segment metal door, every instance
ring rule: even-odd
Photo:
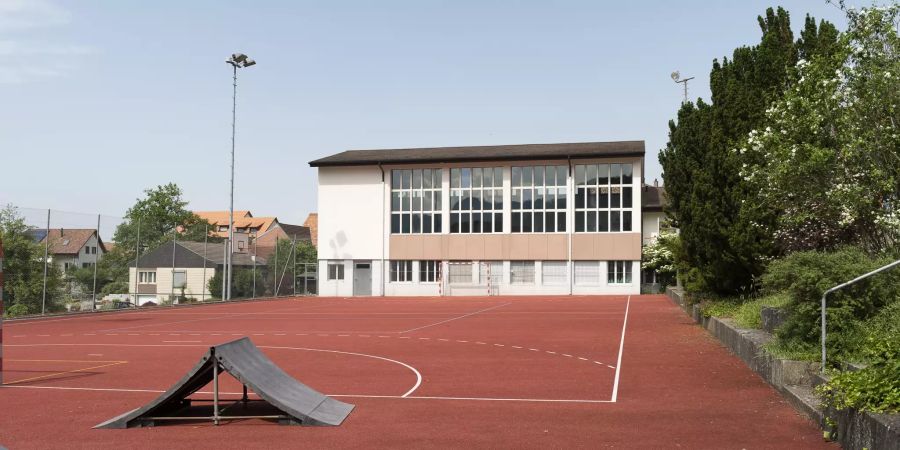
[[[353,279],[353,292],[354,296],[367,296],[371,295],[372,291],[371,262],[354,262]]]

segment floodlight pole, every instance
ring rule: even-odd
[[[691,77],[681,80],[677,80],[674,82],[683,84],[684,91],[683,102],[683,103],[687,103],[688,101],[688,81],[689,81],[695,78],[696,77]]]
[[[233,264],[232,264],[234,236],[234,177],[235,145],[236,117],[236,98],[237,76],[237,64],[232,64],[233,70],[233,97],[231,149],[230,180],[230,196],[229,219],[229,230],[227,262],[227,284],[223,299],[230,300],[231,296],[232,272]]]
[[[233,67],[233,96],[231,150],[230,179],[229,233],[228,240],[226,247],[226,261],[223,262],[223,268],[227,266],[227,273],[223,280],[226,285],[222,295],[224,300],[230,300],[231,298],[233,260],[234,228],[234,178],[235,146],[236,112],[237,68],[245,68],[256,64],[256,62],[243,53],[235,53],[225,62]]]

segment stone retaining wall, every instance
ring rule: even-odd
[[[708,318],[702,316],[699,305],[690,305],[683,291],[675,287],[668,287],[666,294],[699,324],[706,329],[767,382],[774,387],[796,408],[825,428],[824,414],[818,400],[813,393],[813,386],[823,381],[819,372],[820,363],[778,359],[765,350],[764,345],[773,339],[772,334],[762,330],[738,328],[730,319]],[[827,414],[835,423],[837,441],[846,449],[900,450],[900,415],[877,414],[852,410],[838,410],[828,409]]]

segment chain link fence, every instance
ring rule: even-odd
[[[151,218],[130,220],[122,217],[56,210],[6,206],[0,210],[0,228],[6,249],[6,282],[4,300],[8,316],[142,307],[216,301],[317,294],[318,278],[315,250],[308,241],[298,241],[297,237],[274,239],[258,242],[255,235],[236,233],[233,250],[227,244],[227,231],[214,230],[206,223],[162,223]],[[233,268],[230,278],[227,273],[229,256]]]

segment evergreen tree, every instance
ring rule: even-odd
[[[740,47],[721,62],[714,60],[710,76],[711,104],[698,100],[697,104],[684,104],[678,114],[678,123],[670,122],[670,140],[660,156],[669,198],[669,213],[680,230],[682,251],[678,252],[679,263],[689,288],[726,294],[753,287],[753,279],[762,273],[765,261],[775,252],[771,234],[776,212],[760,202],[754,188],[739,175],[745,161],[733,149],[740,146],[750,131],[763,122],[767,107],[785,91],[802,47],[802,52],[831,51],[836,33],[829,23],[816,28],[814,19],[809,18],[801,40],[795,43],[787,11],[780,7],[776,10],[769,8],[758,20],[762,34],[760,43],[752,47]]]

